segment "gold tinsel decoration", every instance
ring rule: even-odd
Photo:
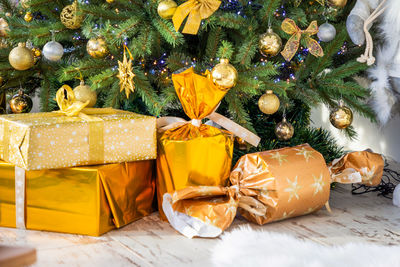
[[[131,92],[132,93],[133,93],[135,89],[135,85],[133,79],[135,76],[134,72],[133,74],[132,60],[133,58],[128,48],[124,45],[123,61],[118,61],[119,69],[118,67],[119,74],[116,76],[119,78],[120,82],[119,81],[120,87],[120,92],[125,91],[126,97],[129,98]],[[126,50],[128,51],[130,57],[129,61],[126,55]]]
[[[84,18],[83,16],[78,14],[78,5],[77,0],[73,0],[75,1],[70,5],[65,6],[62,11],[60,15],[60,19],[64,26],[69,29],[78,29],[81,25],[82,22]]]

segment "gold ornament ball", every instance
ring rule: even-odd
[[[274,94],[272,90],[268,90],[266,93],[261,96],[258,102],[259,109],[264,113],[267,114],[273,114],[279,109],[280,103],[279,98]]]
[[[60,19],[64,26],[69,29],[79,29],[84,18],[83,15],[79,15],[78,12],[78,4],[76,0],[70,5],[68,5],[64,7],[60,15]]]
[[[334,7],[342,8],[346,6],[347,2],[347,0],[328,0],[328,4]]]
[[[330,121],[333,126],[339,129],[344,129],[351,125],[351,124],[353,120],[353,114],[350,108],[349,108],[345,106],[341,105],[330,112]]]
[[[26,70],[30,68],[34,65],[34,57],[32,52],[30,49],[26,48],[25,43],[19,43],[17,47],[13,48],[10,52],[9,57],[9,62],[14,69],[19,70]]]
[[[9,28],[7,21],[3,18],[0,18],[0,36],[3,37],[7,36],[8,33],[6,32],[10,29]]]
[[[17,93],[19,94],[14,95],[10,101],[10,107],[13,113],[28,113],[31,111],[33,104],[32,99],[26,94],[21,90]]]
[[[1,75],[0,77],[0,85],[2,85],[4,81],[4,79]]]
[[[275,56],[281,51],[282,45],[282,40],[272,29],[268,29],[267,33],[265,33],[260,36],[259,43],[259,50],[262,55],[266,57],[271,57]]]
[[[163,0],[159,2],[157,9],[157,11],[160,17],[164,19],[171,19],[173,16],[177,8],[177,4],[175,1],[171,0]]]
[[[34,58],[34,64],[36,64],[36,62],[40,59],[41,55],[42,54],[40,49],[39,48],[33,47],[31,50],[33,54]]]
[[[90,86],[86,85],[85,84],[83,80],[79,83],[81,84],[73,89],[73,90],[76,100],[83,102],[85,102],[89,100],[89,104],[85,107],[93,107],[96,103],[97,99],[97,95],[96,92],[91,90]]]
[[[115,2],[115,0],[106,0],[107,3],[111,3],[110,4]]]
[[[92,38],[88,41],[87,46],[87,51],[90,56],[94,58],[104,58],[109,52],[106,41],[105,40],[103,37],[100,37],[96,38]]]
[[[228,59],[221,59],[219,63],[215,66],[214,67],[211,72],[211,76],[213,83],[223,89],[228,90],[236,85],[238,77],[238,75],[237,71],[234,66],[230,64]]]
[[[276,125],[275,130],[275,134],[279,140],[283,141],[287,141],[291,139],[293,137],[294,133],[294,128],[291,123],[287,122],[285,118],[282,121]]]
[[[24,15],[24,20],[27,22],[31,22],[33,20],[33,16],[31,12],[26,12],[25,17]]]

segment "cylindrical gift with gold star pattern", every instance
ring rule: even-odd
[[[216,237],[230,226],[235,217],[237,212],[241,213],[245,218],[260,225],[318,211],[328,203],[330,192],[330,186],[331,182],[350,183],[360,183],[368,185],[378,185],[382,176],[384,163],[381,155],[366,151],[354,152],[347,154],[327,165],[322,155],[307,144],[298,146],[244,155],[237,163],[230,174],[230,186],[193,186],[164,195],[163,210],[172,226],[187,237],[199,236],[204,237]]]

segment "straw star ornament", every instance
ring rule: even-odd
[[[119,65],[118,69],[119,73],[117,76],[119,78],[120,82],[119,81],[120,87],[120,92],[125,91],[126,96],[128,99],[131,92],[133,93],[135,89],[135,85],[133,79],[135,75],[133,72],[132,61],[132,57],[127,47],[125,45],[124,48],[123,61],[118,61],[118,65]],[[125,49],[126,50],[127,50],[130,55],[130,59],[127,58]]]

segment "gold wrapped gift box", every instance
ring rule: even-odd
[[[25,197],[25,225],[27,229],[41,230],[98,236],[112,229],[121,227],[151,213],[155,189],[155,182],[153,178],[154,160],[141,161],[84,167],[66,168],[49,170],[25,171],[26,190]],[[0,161],[0,226],[7,227],[16,227],[15,182],[15,169],[14,165]]]
[[[217,87],[206,77],[195,73],[192,67],[177,74],[172,74],[172,79],[178,97],[186,114],[193,121],[189,122],[180,122],[168,125],[164,128],[160,127],[159,131],[158,142],[157,175],[157,194],[159,207],[162,207],[162,196],[166,193],[181,189],[189,186],[208,185],[210,186],[217,185],[225,186],[229,175],[231,166],[233,150],[233,135],[228,132],[209,125],[202,124],[201,120],[205,118],[213,112],[227,92]],[[162,209],[159,209],[161,218],[166,220]]]
[[[17,114],[0,116],[0,156],[4,161],[12,163],[19,167],[29,170],[51,169],[120,162],[128,162],[140,160],[155,159],[157,151],[156,146],[156,118],[114,109],[107,108],[105,109],[84,109],[85,117],[79,116],[71,117],[64,114],[55,112],[45,113]]]

